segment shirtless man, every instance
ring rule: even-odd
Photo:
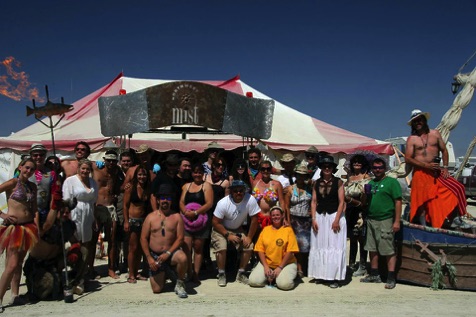
[[[86,159],[90,154],[90,147],[87,143],[83,141],[80,141],[76,143],[75,148],[75,159],[68,159],[62,160],[62,161],[61,165],[64,171],[65,175],[65,179],[71,176],[76,174],[78,169],[78,162],[82,159]]]
[[[105,162],[105,168],[101,169],[94,167],[94,173],[93,177],[98,186],[98,197],[95,209],[95,220],[99,230],[93,232],[92,245],[95,249],[100,229],[104,228],[105,241],[108,241],[108,272],[109,276],[115,279],[120,278],[115,272],[116,265],[115,264],[116,259],[115,254],[117,250],[115,243],[116,229],[118,219],[116,209],[117,201],[117,197],[120,193],[120,187],[123,181],[123,173],[117,164],[118,160],[118,156],[114,150],[108,150],[103,158]],[[89,260],[92,268],[94,260],[94,250],[90,250],[91,254]]]
[[[161,184],[156,194],[157,200],[159,208],[148,215],[144,221],[140,240],[143,251],[146,256],[150,269],[150,282],[153,293],[159,293],[163,290],[165,283],[165,274],[172,266],[176,266],[178,277],[175,288],[175,293],[181,298],[187,298],[184,280],[187,269],[187,258],[184,252],[180,248],[184,241],[184,226],[182,221],[181,214],[171,211],[171,205],[173,189],[169,184]]]
[[[411,135],[407,138],[405,157],[405,161],[409,164],[413,166],[413,174],[411,190],[411,202],[410,221],[414,221],[415,217],[419,219],[421,224],[425,226],[427,221],[434,227],[441,228],[448,217],[453,216],[452,213],[455,208],[459,207],[461,213],[466,213],[466,198],[459,198],[457,194],[460,190],[459,183],[449,176],[448,167],[448,152],[445,143],[437,130],[429,129],[427,122],[430,114],[417,109],[412,111],[411,118],[408,123],[412,128]],[[442,169],[440,165],[441,158],[443,165]]]

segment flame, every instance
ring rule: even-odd
[[[1,63],[5,68],[6,74],[0,75],[0,94],[17,101],[24,99],[35,99],[41,102],[45,101],[41,98],[39,98],[39,93],[37,87],[30,88],[31,84],[29,81],[29,75],[22,71],[18,71],[14,68],[21,68],[21,63],[11,56],[5,58]]]

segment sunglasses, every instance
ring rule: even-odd
[[[270,167],[262,167],[261,166],[260,171],[268,171],[268,172],[272,170],[272,168]]]
[[[172,201],[172,197],[170,196],[159,196],[159,200],[163,200]]]
[[[377,170],[383,170],[386,168],[383,166],[373,166],[372,169]]]
[[[308,159],[314,159],[315,157],[315,156],[311,154],[307,154],[304,156]]]
[[[244,193],[245,189],[241,188],[242,189],[234,189],[233,188],[232,193]]]
[[[75,151],[83,151],[83,152],[87,151],[87,148],[76,148]]]
[[[241,165],[239,165],[238,164],[237,169],[245,169],[245,167]]]
[[[330,165],[324,165],[323,164],[322,169],[333,169],[334,167]]]
[[[107,159],[106,158],[105,162],[112,163],[117,163],[117,160]]]
[[[218,163],[214,165],[217,167],[222,167],[225,165],[221,163]]]

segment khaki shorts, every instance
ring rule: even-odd
[[[393,229],[392,229],[394,220],[392,218],[381,220],[382,221],[377,220],[367,219],[367,236],[366,240],[365,249],[370,252],[377,252],[383,256],[389,256],[395,254],[395,242]]]
[[[225,238],[224,236],[217,232],[213,229],[211,235],[211,244],[216,252],[227,250],[228,246],[228,242]],[[252,242],[248,247],[249,248],[243,248],[243,244],[238,244],[234,245],[237,250],[248,251],[253,251],[254,245]],[[243,235],[245,235],[243,230],[244,229],[240,228],[236,230],[228,230],[231,234],[235,233],[239,233]]]

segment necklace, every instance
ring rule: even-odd
[[[165,221],[166,219],[165,215],[161,214],[163,213],[158,212],[161,219],[161,233],[164,238],[165,234]],[[163,220],[162,217],[162,216],[164,216]]]
[[[424,134],[423,134],[419,136],[421,137],[420,138],[422,142],[423,146],[423,155],[426,156],[426,151],[428,140],[428,135],[425,141],[423,137]]]

